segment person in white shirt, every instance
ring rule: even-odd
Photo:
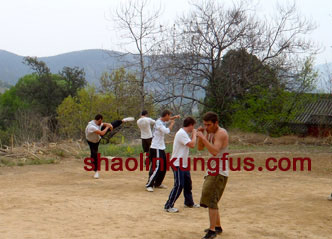
[[[143,112],[142,110],[141,118],[137,120],[137,124],[140,130],[141,134],[142,146],[144,153],[148,153],[151,145],[152,140],[152,136],[151,125],[152,127],[155,123],[155,120],[154,120],[149,117],[148,118],[148,113],[145,109]]]
[[[166,148],[164,140],[165,134],[169,134],[174,124],[174,119],[181,117],[178,115],[171,117],[172,113],[168,110],[164,110],[161,115],[161,117],[155,123],[152,141],[149,153],[150,167],[148,182],[146,184],[146,190],[153,193],[153,187],[162,188],[167,188],[162,183],[166,173],[166,157],[165,150]],[[166,126],[166,122],[170,122],[170,124],[168,128]],[[155,160],[155,166],[152,159],[161,159],[159,160]]]
[[[192,184],[190,172],[190,164],[188,165],[189,148],[194,148],[196,144],[196,131],[194,128],[196,121],[191,117],[187,117],[183,123],[183,128],[179,129],[175,136],[173,144],[172,160],[176,158],[173,164],[177,168],[173,170],[174,176],[174,184],[173,188],[170,193],[169,197],[164,207],[164,211],[173,213],[180,211],[176,208],[174,208],[174,204],[180,195],[183,189],[184,193],[184,203],[185,207],[192,208],[199,208],[200,206],[194,203],[192,193]],[[189,134],[193,133],[190,139]]]
[[[86,139],[88,144],[90,148],[90,156],[93,160],[94,168],[95,173],[94,178],[98,179],[99,178],[98,167],[98,149],[101,136],[103,136],[109,131],[120,126],[123,122],[127,122],[129,118],[126,118],[122,120],[116,120],[111,123],[103,123],[103,117],[100,113],[95,116],[95,119],[90,121],[87,126],[85,130]]]

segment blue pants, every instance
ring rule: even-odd
[[[176,201],[180,195],[183,189],[184,193],[184,195],[185,201],[184,199],[184,204],[190,207],[194,205],[194,203],[191,190],[192,190],[192,183],[190,173],[190,171],[182,171],[179,167],[175,167],[177,168],[177,171],[173,170],[174,176],[174,185],[172,190],[170,193],[168,201],[166,203],[164,208],[166,209],[174,207],[174,205]]]

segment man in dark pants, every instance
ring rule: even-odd
[[[196,144],[196,130],[194,129],[195,121],[192,117],[187,117],[183,123],[183,128],[179,129],[175,136],[173,144],[172,160],[176,158],[173,164],[176,168],[176,170],[173,170],[174,176],[174,186],[164,207],[165,211],[173,213],[180,211],[176,208],[174,208],[174,204],[180,195],[183,189],[185,199],[184,203],[185,207],[192,208],[199,208],[200,206],[194,203],[192,195],[192,183],[190,173],[190,164],[188,164],[189,148],[194,148]],[[191,140],[188,134],[192,133]]]
[[[153,187],[162,188],[167,188],[162,183],[166,173],[166,157],[165,150],[166,148],[164,140],[165,134],[169,134],[175,122],[174,121],[175,118],[180,118],[180,116],[178,115],[171,117],[171,112],[168,110],[164,110],[161,115],[161,118],[157,119],[155,124],[154,129],[153,137],[150,149],[149,157],[150,159],[150,168],[148,181],[146,185],[146,190],[149,192],[154,192]],[[166,127],[166,122],[171,121],[169,128]]]
[[[151,145],[152,140],[152,136],[151,125],[153,125],[155,124],[155,120],[154,120],[149,117],[148,116],[148,112],[145,110],[143,110],[141,115],[140,119],[137,120],[137,124],[140,129],[141,133],[142,146],[144,153],[148,153]]]
[[[115,128],[120,126],[123,122],[122,120],[117,120],[112,122],[111,124],[107,123],[103,123],[103,117],[100,113],[95,116],[95,119],[89,122],[85,130],[86,138],[90,148],[91,155],[90,157],[94,159],[94,169],[95,173],[94,178],[98,179],[99,178],[98,167],[98,149],[101,136],[105,135],[108,131],[112,130]]]

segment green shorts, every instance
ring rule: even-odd
[[[228,178],[222,175],[219,174],[215,176],[207,175],[203,184],[202,193],[201,197],[200,204],[202,207],[209,208],[218,209],[218,203],[225,189]]]

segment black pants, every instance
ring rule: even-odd
[[[94,164],[94,171],[97,171],[98,169],[98,152],[99,142],[95,143],[88,141],[87,140],[88,146],[89,144],[91,154],[90,155],[91,158],[95,160],[93,162]]]
[[[150,168],[148,181],[146,185],[146,187],[157,187],[161,185],[164,179],[166,172],[166,155],[164,150],[150,148],[149,154],[150,164]],[[161,159],[159,160],[152,160],[154,159]]]
[[[111,123],[113,127],[113,129],[117,128],[118,127],[122,124],[122,120],[114,120],[116,121],[112,121]],[[103,125],[101,129],[102,130],[103,130],[107,127]],[[107,129],[109,130],[105,133],[107,134],[110,130],[111,132],[111,129]]]
[[[90,148],[90,157],[94,159],[94,171],[97,171],[98,169],[98,152],[99,142],[95,143],[91,142],[87,140],[88,144]],[[118,127],[122,124],[122,121],[120,120],[116,120],[112,122],[111,123],[114,129]],[[105,129],[107,127],[103,126],[102,126],[101,130]],[[109,128],[107,132],[111,131]]]
[[[152,138],[148,138],[150,139],[142,139],[142,146],[144,153],[148,153],[149,152],[152,140]]]
[[[180,167],[176,167],[177,171],[173,170],[174,176],[174,185],[172,190],[170,193],[169,198],[164,207],[165,209],[172,208],[173,208],[176,201],[180,195],[183,189],[184,192],[184,196],[185,200],[184,199],[184,204],[190,207],[194,205],[194,203],[192,193],[192,183],[191,178],[190,171],[185,171],[180,169]]]

